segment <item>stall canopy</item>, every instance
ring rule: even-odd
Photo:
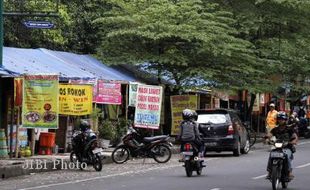
[[[3,52],[3,65],[0,69],[0,75],[5,76],[16,76],[26,74],[35,74],[52,73],[59,74],[60,80],[77,79],[87,79],[96,78],[108,80],[129,81],[137,81],[135,77],[127,74],[122,73],[115,69],[110,67],[103,64],[98,60],[88,55],[81,55],[72,53],[56,51],[49,50],[40,48],[38,49],[30,49],[18,48],[4,47]]]

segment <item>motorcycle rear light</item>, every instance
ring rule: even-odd
[[[187,143],[184,145],[185,152],[186,151],[190,151],[191,149],[191,144]]]
[[[234,134],[234,130],[232,125],[231,124],[228,128],[227,136],[228,135],[233,135]]]

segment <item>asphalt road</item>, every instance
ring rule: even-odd
[[[203,169],[203,174],[199,176],[194,175],[190,178],[186,177],[185,170],[178,161],[178,157],[176,154],[168,164],[158,164],[148,158],[143,164],[143,160],[134,160],[121,165],[111,164],[104,165],[102,172],[95,172],[91,167],[85,171],[76,170],[64,170],[31,175],[8,179],[0,181],[0,190],[13,189],[21,189],[30,190],[34,189],[55,190],[86,190],[90,189],[111,190],[133,189],[138,190],[189,190],[193,189],[198,190],[257,190],[267,190],[271,189],[271,183],[265,179],[266,169],[266,165],[269,153],[268,148],[258,144],[255,149],[248,154],[240,157],[234,157],[230,154],[209,154],[205,160],[207,167]],[[310,190],[310,140],[300,140],[293,163],[295,179],[289,183],[289,190]]]

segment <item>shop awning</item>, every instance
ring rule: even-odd
[[[11,72],[16,75],[31,74],[59,74],[60,80],[77,79],[87,79],[98,78],[107,80],[130,81],[136,81],[134,77],[122,73],[114,69],[103,64],[98,60],[88,55],[81,55],[72,53],[48,50],[46,49],[30,49],[18,48],[4,47],[3,52],[3,72],[7,71],[8,73]],[[7,73],[3,73],[4,76]],[[0,71],[0,75],[2,75]]]

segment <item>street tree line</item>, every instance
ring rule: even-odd
[[[252,93],[263,92],[270,92],[295,99],[303,93],[308,93],[307,81],[309,82],[308,74],[310,70],[309,57],[310,53],[309,34],[310,2],[301,0],[162,0],[68,0],[60,2],[58,12],[60,16],[55,18],[49,17],[43,18],[54,22],[56,26],[53,30],[31,29],[25,28],[22,23],[25,20],[32,20],[40,18],[25,16],[5,17],[4,29],[5,45],[17,47],[36,48],[40,47],[95,55],[105,63],[112,64],[138,64],[145,69],[150,70],[167,79],[175,81],[177,88],[197,86],[233,90],[248,90]],[[14,3],[4,3],[4,9],[14,9]],[[25,7],[30,10],[35,8],[31,7]]]

